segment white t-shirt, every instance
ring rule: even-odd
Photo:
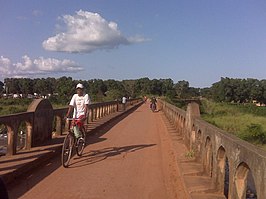
[[[69,104],[69,105],[74,106],[73,118],[77,118],[81,116],[81,115],[85,115],[85,106],[89,104],[90,104],[90,99],[88,94],[83,94],[82,96],[78,96],[78,94],[74,94]]]
[[[125,104],[127,99],[126,97],[122,97],[122,103]]]

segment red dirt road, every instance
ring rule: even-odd
[[[91,142],[85,149],[82,157],[73,156],[69,169],[63,168],[60,164],[60,158],[59,156],[52,160],[45,166],[35,171],[25,179],[9,190],[10,198],[45,199],[49,198],[56,199],[78,199],[165,199],[187,199],[177,165],[176,159],[169,134],[163,120],[162,112],[153,113],[148,109],[148,104],[144,104],[128,116],[107,131],[102,130],[98,135],[88,136]]]

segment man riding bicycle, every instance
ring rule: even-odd
[[[150,107],[154,112],[157,108],[156,104],[157,102],[157,101],[155,97],[152,97],[150,101]]]
[[[88,115],[88,105],[89,105],[91,101],[89,95],[84,92],[84,86],[80,83],[78,83],[76,87],[76,91],[77,93],[73,95],[71,100],[69,104],[69,108],[67,113],[66,115],[67,119],[72,111],[73,113],[73,119],[76,119],[77,121],[76,123],[79,129],[79,132],[75,132],[75,136],[78,137],[80,136],[80,132],[84,127],[83,125]],[[75,120],[72,121],[75,122]]]

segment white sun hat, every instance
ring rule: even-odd
[[[78,83],[76,87],[76,89],[80,88],[83,89],[85,87],[80,83]]]

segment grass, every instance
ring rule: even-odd
[[[203,100],[201,107],[201,117],[206,121],[229,133],[233,134],[239,137],[257,145],[261,145],[262,148],[266,149],[265,141],[266,139],[266,107],[257,107],[252,104],[239,104],[221,103],[217,103],[206,100]],[[254,126],[258,128],[259,132],[254,131]]]
[[[27,111],[28,107],[33,100],[34,99],[24,99],[26,98],[20,99],[12,99],[0,98],[0,116],[12,114],[18,113],[25,112]],[[52,101],[51,100],[52,105],[55,109],[58,108],[63,108],[67,107],[67,105],[59,104],[60,103],[55,103]]]
[[[1,98],[0,101],[1,106],[0,109],[0,116],[12,114],[17,113],[23,112],[27,111],[29,105],[32,101],[33,100],[25,99],[9,99]]]

